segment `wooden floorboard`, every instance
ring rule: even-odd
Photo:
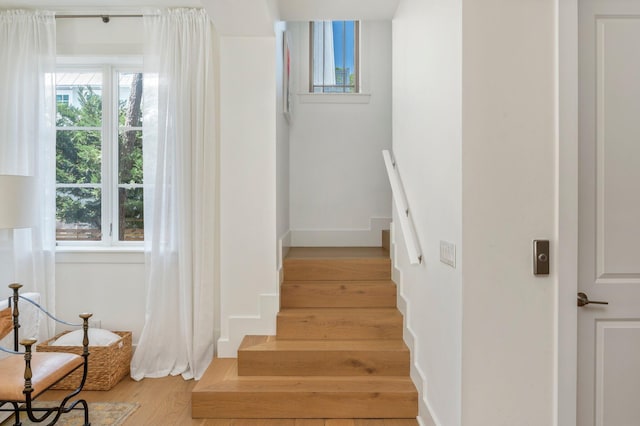
[[[346,419],[343,423],[339,423],[340,419],[229,419],[191,419],[191,392],[196,383],[194,380],[185,381],[180,376],[155,379],[147,379],[137,382],[129,378],[124,379],[110,391],[85,391],[81,394],[88,402],[100,402],[104,401],[119,402],[138,402],[140,406],[127,420],[123,426],[300,426],[418,426],[417,420],[412,419],[387,419],[383,420],[369,419]],[[48,391],[37,399],[42,401],[59,399],[67,392],[63,391]]]

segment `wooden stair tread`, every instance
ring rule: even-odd
[[[215,359],[193,390],[193,394],[223,391],[248,392],[271,392],[286,393],[313,392],[354,393],[358,392],[367,393],[389,392],[398,393],[416,393],[416,389],[409,377],[405,376],[390,376],[376,377],[344,376],[329,377],[307,376],[237,376],[237,359],[233,358],[225,359]]]
[[[410,369],[410,355],[409,350],[402,339],[388,340],[286,340],[278,339],[274,336],[247,336],[243,341],[238,352],[238,373],[242,376],[377,376],[408,376]]]
[[[292,350],[301,351],[399,351],[404,352],[409,350],[403,340],[398,339],[354,340],[293,340],[279,339],[275,336],[246,336],[239,350],[246,351],[276,351],[281,350],[288,351]]]
[[[396,284],[391,280],[345,280],[341,281],[331,280],[284,280],[281,285],[290,286],[298,285],[303,286],[327,286],[327,287],[344,285],[345,286],[360,286],[364,287],[369,286],[373,287],[378,286],[396,287]]]
[[[284,281],[280,286],[281,308],[316,307],[396,307],[396,284],[391,280],[370,281]]]
[[[298,280],[307,281],[329,280],[333,281],[356,280],[391,280],[391,259],[387,256],[350,256],[346,255],[342,256],[330,257],[318,255],[304,257],[300,256],[296,257],[288,257],[283,260],[284,275],[284,279],[288,281]],[[383,253],[382,248],[378,252]]]
[[[381,339],[385,340],[402,338],[403,319],[399,311],[394,308],[298,308],[294,309],[282,309],[277,315],[276,321],[277,335],[279,339],[304,340],[362,340]]]
[[[314,318],[323,319],[321,318],[332,319],[339,318],[347,320],[365,322],[377,319],[402,319],[402,314],[395,308],[288,308],[286,309],[281,309],[277,315],[280,318]]]
[[[237,359],[214,359],[208,370],[193,390],[191,411],[193,418],[328,418],[415,418],[418,413],[418,395],[415,387],[408,376],[384,377],[309,377],[305,376],[277,377],[268,376],[260,377],[248,376],[242,377],[237,375]]]
[[[291,247],[289,250],[287,255],[284,260],[299,259],[329,259],[352,258],[389,258],[389,251],[381,247]]]
[[[301,315],[325,315],[356,316],[356,317],[364,315],[385,315],[402,316],[400,312],[395,308],[332,308],[292,308],[280,310],[279,315],[290,315],[294,316]]]

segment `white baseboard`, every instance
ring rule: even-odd
[[[410,351],[411,357],[410,375],[418,391],[419,414],[417,420],[420,426],[441,426],[442,424],[434,415],[427,397],[427,383],[426,376],[422,370],[415,362],[418,347],[416,343],[418,339],[412,329],[407,318],[409,318],[408,314],[411,309],[411,302],[404,296],[403,289],[402,271],[396,267],[398,252],[396,248],[394,234],[394,223],[390,225],[391,235],[390,241],[391,247],[390,251],[392,262],[392,278],[397,286],[397,307],[403,315],[404,327],[403,334],[403,338]]]
[[[279,271],[282,271],[283,265],[283,260],[286,256],[289,250],[292,245],[292,234],[290,230],[288,230],[278,239],[277,256],[277,263],[278,261],[277,267]]]
[[[291,230],[291,247],[381,247],[381,231],[389,228],[391,218],[371,218],[369,228],[365,229],[305,229]]]
[[[279,296],[276,294],[261,294],[259,303],[260,305],[260,314],[253,316],[249,315],[245,316],[232,316],[227,319],[229,327],[229,335],[219,337],[217,344],[217,356],[220,358],[236,358],[238,348],[241,343],[245,335],[273,335],[276,331],[276,317],[279,310]]]

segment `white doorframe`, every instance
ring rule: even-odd
[[[558,275],[556,302],[556,385],[554,399],[554,414],[555,426],[576,425],[577,393],[577,306],[576,308],[578,253],[578,0],[556,0],[557,20],[556,58],[557,64],[557,102],[556,109],[557,121],[557,180],[556,233],[557,237],[556,252]]]

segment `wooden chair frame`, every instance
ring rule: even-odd
[[[23,286],[15,283],[8,286],[12,289],[13,294],[9,301],[13,323],[14,349],[10,350],[0,348],[4,352],[10,353],[9,357],[0,360],[0,364],[12,357],[24,357],[24,382],[22,391],[23,399],[14,399],[0,400],[0,412],[13,412],[14,416],[13,426],[21,426],[20,413],[25,413],[29,420],[35,423],[43,422],[49,419],[51,421],[46,425],[53,425],[59,420],[61,415],[81,408],[84,412],[84,426],[90,426],[89,417],[89,408],[85,399],[71,400],[82,391],[86,380],[88,369],[89,346],[88,331],[88,321],[92,313],[83,313],[78,316],[83,320],[82,324],[70,324],[56,318],[36,303],[19,295],[19,289]],[[18,302],[20,298],[30,302],[45,314],[57,322],[74,326],[81,326],[83,330],[83,342],[82,363],[65,372],[61,378],[41,389],[37,389],[37,394],[33,395],[35,390],[32,381],[34,373],[38,369],[38,365],[32,365],[33,351],[32,347],[36,343],[36,339],[19,339],[18,331],[20,327]],[[80,367],[84,370],[79,386],[66,395],[55,407],[34,407],[33,402],[39,395]],[[18,352],[20,344],[25,347],[25,352]],[[57,354],[46,354],[55,358]],[[21,386],[21,382],[15,386]]]

